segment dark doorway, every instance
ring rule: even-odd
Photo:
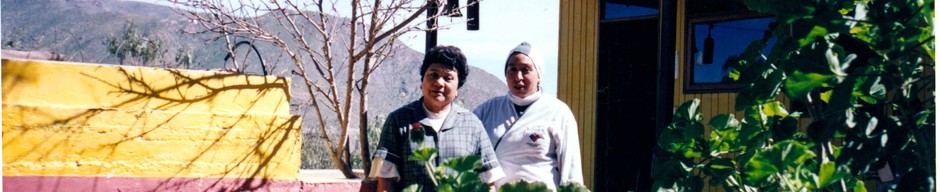
[[[600,22],[599,48],[597,121],[595,171],[595,191],[649,191],[651,183],[651,167],[652,153],[655,142],[656,93],[658,21],[657,17],[652,16]]]

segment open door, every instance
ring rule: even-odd
[[[649,191],[651,183],[651,167],[656,135],[656,96],[658,44],[658,18],[654,15],[626,19],[602,21],[599,27],[599,64],[598,68],[596,156],[595,181],[595,191]]]

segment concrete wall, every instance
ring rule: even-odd
[[[297,179],[301,148],[300,117],[289,114],[289,78],[240,75],[216,72],[54,62],[44,61],[2,60],[2,96],[3,190],[8,191],[207,191],[258,190],[299,191],[301,184]]]

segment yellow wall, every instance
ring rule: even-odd
[[[597,37],[599,20],[598,16],[599,10],[598,3],[593,1],[561,0],[560,5],[560,11],[558,67],[558,98],[568,104],[578,122],[582,156],[582,168],[586,186],[593,189],[596,120],[595,116],[596,106]]]
[[[63,176],[192,177],[289,179],[296,179],[300,166],[300,118],[289,114],[289,78],[237,75],[214,72],[38,61],[2,60],[2,102],[3,176]]]

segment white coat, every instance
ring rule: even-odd
[[[575,182],[583,184],[578,133],[576,120],[566,104],[552,96],[544,95],[528,107],[523,115],[519,117],[508,95],[493,98],[477,107],[474,112],[482,121],[494,147],[496,155],[506,177],[496,182],[497,187],[507,183],[522,180],[530,182],[543,182],[550,188],[554,190],[556,186]]]

